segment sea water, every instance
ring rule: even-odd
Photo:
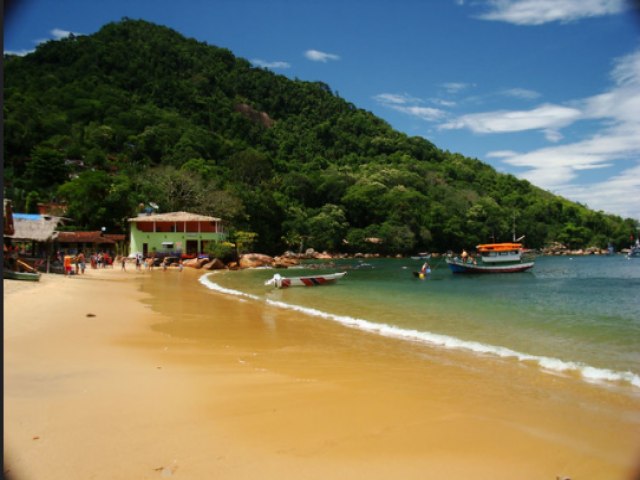
[[[465,351],[473,355],[494,356],[532,365],[544,372],[574,375],[583,380],[601,385],[616,385],[633,390],[640,389],[640,259],[628,259],[620,254],[611,256],[538,257],[532,270],[519,273],[474,275],[452,274],[442,258],[430,260],[432,273],[422,280],[414,276],[424,261],[408,259],[353,259],[328,262],[311,261],[298,268],[283,270],[260,269],[202,274],[199,283],[215,292],[298,312],[321,321],[336,322],[363,332],[418,343],[426,349],[448,349]],[[333,285],[277,289],[263,284],[276,273],[287,276],[330,273],[347,270],[347,276]]]

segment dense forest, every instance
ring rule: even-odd
[[[422,137],[411,137],[393,130],[385,121],[341,98],[325,83],[294,80],[254,66],[227,50],[189,39],[170,29],[139,20],[126,19],[106,25],[96,34],[46,42],[24,57],[4,55],[4,195],[13,200],[17,211],[35,211],[38,202],[66,202],[74,228],[127,232],[127,219],[153,201],[165,212],[183,210],[224,218],[230,229],[257,233],[256,249],[274,253],[303,246],[328,251],[398,253],[455,250],[488,241],[510,241],[513,221],[531,249],[555,240],[572,247],[617,245],[626,247],[637,222],[592,210],[532,186],[529,182],[498,172],[480,161],[439,149]]]

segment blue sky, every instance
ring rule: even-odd
[[[440,148],[482,160],[500,171],[526,179],[540,187],[597,209],[640,220],[640,13],[624,0],[269,0],[25,0],[13,2],[5,17],[4,52],[26,54],[41,42],[74,34],[92,34],[106,23],[128,17],[166,25],[189,37],[228,49],[251,62],[291,78],[325,82],[344,99],[383,118],[397,130],[428,139]]]

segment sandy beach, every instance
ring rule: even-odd
[[[298,314],[204,290],[198,283],[199,271],[122,272],[117,269],[90,270],[83,276],[44,275],[40,283],[4,281],[4,475],[12,480],[69,479],[287,479],[427,479],[636,479],[640,447],[640,395],[619,395],[616,391],[541,373],[512,362],[433,349],[377,337]]]

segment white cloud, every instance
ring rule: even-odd
[[[80,33],[74,32],[61,29],[57,28],[53,28],[50,32],[54,39],[59,40],[63,38],[65,38],[71,35],[72,33],[74,36],[83,35]]]
[[[282,61],[277,61],[269,62],[264,60],[258,59],[251,59],[251,63],[260,67],[271,69],[287,69],[291,67],[289,63]]]
[[[395,109],[413,116],[429,121],[433,121],[440,120],[447,115],[445,112],[439,109],[427,107],[411,106],[405,106],[401,107],[395,107]]]
[[[467,83],[457,82],[450,82],[442,84],[442,86],[448,93],[453,94],[458,93],[463,90],[470,88],[472,85]]]
[[[530,100],[540,97],[540,93],[532,90],[521,88],[512,88],[502,91],[501,93],[507,96],[521,99]]]
[[[564,138],[563,136],[558,130],[549,128],[551,129],[545,129],[543,130],[545,137],[549,142],[556,143],[563,139]]]
[[[34,50],[28,50],[24,49],[22,50],[16,50],[18,51],[10,50],[6,50],[4,53],[6,54],[20,56],[24,56],[30,53],[34,52]]]
[[[384,94],[377,94],[374,98],[378,103],[387,104],[403,105],[409,103],[420,103],[420,100],[405,94],[382,93]]]
[[[406,94],[383,93],[375,96],[374,100],[380,104],[388,108],[428,121],[436,121],[441,120],[446,117],[446,112],[440,109],[428,107],[420,106],[424,101]]]
[[[65,30],[58,28],[54,28],[49,32],[54,40],[58,40],[69,37],[72,33],[75,36],[79,36],[83,34],[75,32]],[[27,50],[26,48],[21,50],[5,50],[4,53],[14,55],[20,56],[24,56],[35,51],[35,49]],[[32,41],[37,45],[52,40],[49,38],[42,38]]]
[[[499,150],[501,151],[497,151],[489,152],[486,156],[489,158],[507,158],[512,157],[518,155],[518,153],[514,151],[510,150]]]
[[[582,184],[566,185],[560,188],[557,193],[586,205],[593,209],[616,213],[625,218],[634,218],[640,220],[640,211],[636,200],[640,197],[640,162],[632,167],[599,183],[586,185]]]
[[[613,212],[626,217],[640,218],[640,208],[636,205],[640,196],[640,163],[625,172],[589,185],[579,183],[579,174],[586,170],[603,169],[621,162],[637,161],[640,155],[640,54],[639,50],[616,60],[611,74],[614,84],[609,91],[573,102],[571,108],[549,105],[525,112],[494,112],[466,115],[440,128],[467,128],[476,132],[498,132],[512,131],[516,127],[540,128],[551,142],[562,139],[558,129],[580,120],[595,120],[603,122],[600,130],[581,140],[570,143],[542,148],[528,152],[498,151],[488,153],[487,158],[499,158],[509,165],[526,169],[518,175],[527,179],[536,185],[576,201],[584,203],[595,209]],[[507,125],[507,119],[512,119],[516,117],[512,126]],[[533,114],[528,119],[526,113]]]
[[[339,60],[340,58],[338,55],[311,49],[306,51],[304,55],[308,59],[312,61],[322,62],[325,63],[330,60]]]
[[[491,11],[479,16],[480,19],[506,22],[519,25],[539,25],[551,22],[570,22],[584,18],[615,14],[620,13],[625,10],[625,0],[490,0]]]
[[[494,133],[515,132],[529,130],[543,130],[556,129],[570,124],[583,114],[579,109],[549,104],[544,104],[534,109],[525,111],[501,111],[467,114],[440,126],[441,129],[456,129],[467,128],[476,133]]]

